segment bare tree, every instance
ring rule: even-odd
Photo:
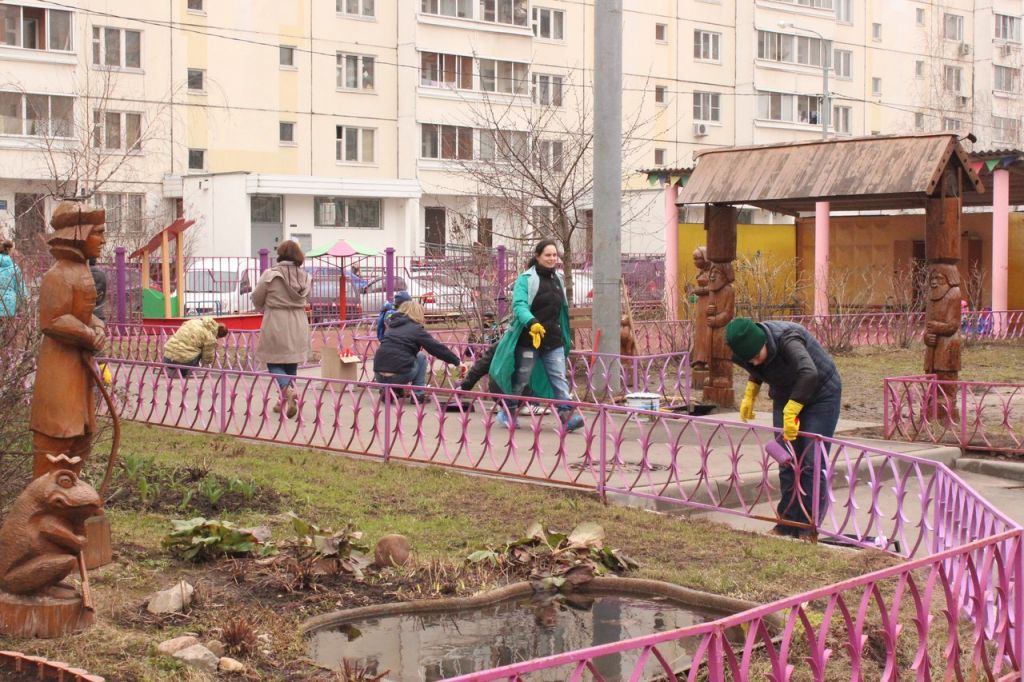
[[[754,319],[763,320],[779,315],[802,310],[807,284],[807,280],[799,275],[798,258],[783,258],[765,254],[759,251],[753,257],[740,256],[735,265],[737,294],[736,309],[737,314],[748,315]]]
[[[889,290],[886,297],[885,311],[896,314],[894,322],[894,340],[899,347],[908,348],[914,340],[920,337],[921,327],[927,292],[927,265],[922,261],[913,261],[904,265],[895,267],[889,282]]]

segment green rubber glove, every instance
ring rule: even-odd
[[[799,421],[798,416],[804,405],[793,400],[789,400],[783,410],[783,436],[785,440],[790,441],[795,439],[799,430]]]
[[[546,332],[545,328],[539,322],[535,322],[530,328],[529,332],[532,338],[532,344],[535,349],[539,349],[542,339]]]
[[[760,390],[761,385],[753,381],[748,381],[744,395],[740,407],[740,416],[742,421],[746,422],[754,418],[754,402]]]

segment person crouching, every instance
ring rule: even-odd
[[[374,382],[384,384],[401,384],[419,387],[426,386],[427,357],[418,351],[422,349],[449,365],[460,365],[460,358],[441,342],[433,338],[424,327],[425,317],[422,307],[414,301],[406,301],[389,319],[387,328],[374,357]],[[417,391],[414,396],[421,401],[424,396],[423,391]]]
[[[174,366],[166,368],[168,376],[174,378],[187,378],[191,368],[197,367],[201,364],[209,366],[214,363],[218,340],[227,336],[228,328],[211,317],[201,317],[186,321],[169,339],[164,346],[163,363]]]

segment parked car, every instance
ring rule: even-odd
[[[427,314],[435,314],[451,312],[465,312],[473,302],[472,292],[467,288],[459,285],[455,280],[441,273],[435,272],[410,272],[404,269],[394,277],[394,292],[407,291],[414,300],[422,304]],[[384,303],[386,296],[386,279],[383,275],[370,279],[361,296],[363,309],[367,311],[378,311]]]
[[[310,300],[311,308],[311,321],[317,323],[340,319],[339,313],[340,305],[340,281],[342,269],[338,267],[307,266],[302,268],[310,274],[312,279]],[[362,318],[364,309],[359,292],[351,280],[346,276],[346,299],[345,303],[346,313],[345,319],[357,319]]]
[[[185,316],[221,315],[250,312],[254,309],[251,300],[252,288],[260,273],[255,259],[247,258],[195,258],[188,261],[185,273]],[[178,295],[176,291],[171,296]]]

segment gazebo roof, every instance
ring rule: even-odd
[[[924,207],[925,198],[935,192],[947,167],[952,164],[965,170],[964,196],[984,194],[984,187],[954,133],[921,135],[877,136],[709,150],[698,154],[696,166],[678,200],[679,204],[746,204],[781,213],[795,214],[813,211],[817,201],[830,201],[832,211],[881,210]]]

